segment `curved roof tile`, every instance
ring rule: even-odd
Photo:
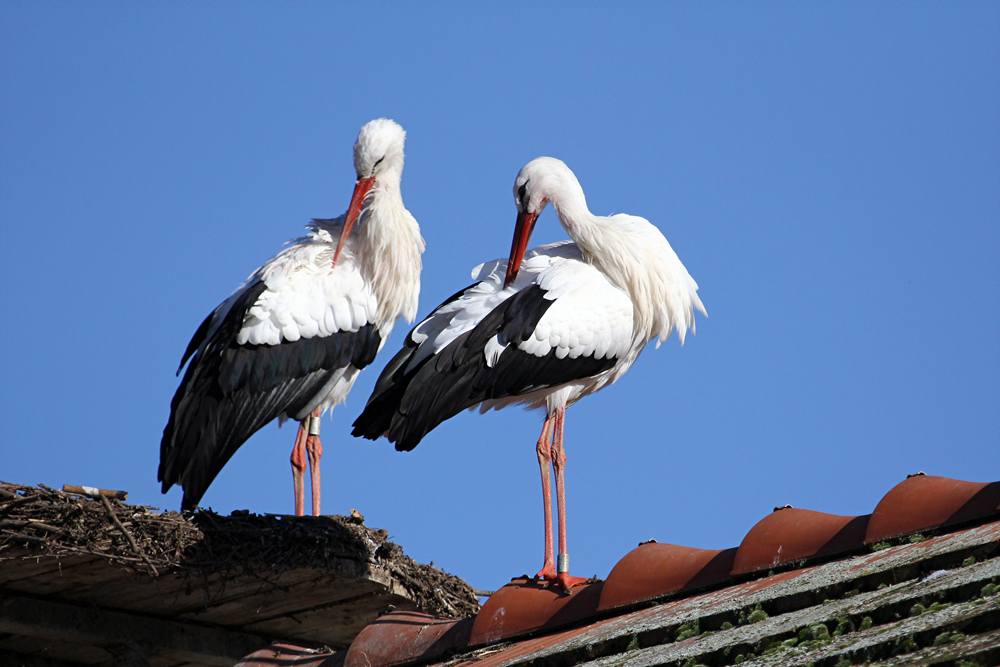
[[[610,609],[650,599],[673,592],[696,589],[723,582],[729,578],[737,549],[713,550],[698,549],[670,544],[644,543],[631,551],[615,565],[604,584],[597,610]]]
[[[571,596],[545,587],[529,579],[515,579],[492,595],[481,609],[475,620],[470,639],[470,645],[487,644],[537,630],[558,627],[589,616],[596,612],[603,583],[575,585]]]
[[[870,515],[860,516],[842,516],[795,508],[779,508],[760,521],[747,533],[738,550],[732,572],[734,576],[777,567],[798,560],[849,552],[862,548]]]
[[[446,653],[453,649],[468,646],[473,619],[443,619],[417,612],[404,611],[385,614],[369,625],[361,632],[351,645],[344,660],[344,667],[385,667],[410,661],[416,658],[425,659]]]
[[[909,477],[891,489],[876,506],[868,526],[865,538],[865,543],[872,543],[899,536],[944,526],[955,525],[997,514],[1000,509],[1000,482],[986,483],[975,483],[928,475],[920,474]]]

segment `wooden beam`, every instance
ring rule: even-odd
[[[0,632],[40,638],[51,641],[104,647],[123,646],[147,647],[152,655],[187,661],[229,667],[238,659],[266,645],[270,640],[258,635],[191,623],[185,623],[90,607],[48,601],[0,593]]]

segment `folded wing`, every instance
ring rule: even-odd
[[[402,349],[384,369],[364,411],[354,423],[354,435],[374,439],[384,435],[400,450],[412,450],[429,431],[458,412],[481,403],[517,397],[597,376],[615,367],[629,353],[632,335],[632,304],[627,295],[611,285],[603,275],[581,259],[575,244],[565,243],[535,248],[524,262],[516,283],[503,290],[504,259],[479,266],[474,273],[481,281],[453,295],[409,333]]]

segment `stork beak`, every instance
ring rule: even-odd
[[[357,180],[350,204],[334,256],[331,268],[335,267],[337,261],[350,232],[357,220],[359,216],[365,200],[375,183],[375,175],[367,178]]]
[[[538,216],[539,211],[528,213],[521,211],[518,215],[504,284],[504,289],[515,280],[519,270]]]

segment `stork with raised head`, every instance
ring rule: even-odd
[[[473,270],[474,283],[448,299],[410,332],[402,349],[384,369],[363,413],[355,421],[353,434],[375,439],[384,435],[400,450],[412,450],[431,429],[464,409],[479,405],[481,411],[518,404],[547,410],[536,450],[541,472],[544,505],[545,561],[536,578],[569,592],[582,579],[570,576],[566,533],[564,475],[566,460],[563,442],[565,408],[622,377],[653,337],[662,342],[676,329],[682,343],[688,330],[695,331],[694,310],[706,313],[693,280],[661,232],[644,218],[620,214],[607,217],[590,214],[582,188],[572,171],[560,160],[541,156],[522,167],[513,186],[518,215],[509,259],[486,263]],[[536,219],[550,202],[572,240],[539,247],[525,253]],[[549,466],[554,470],[558,509],[558,561],[554,554]]]
[[[320,514],[320,418],[324,412],[344,401],[360,371],[372,362],[400,316],[412,323],[417,312],[422,253],[425,245],[416,221],[403,205],[400,188],[405,132],[396,122],[382,117],[363,125],[353,149],[357,179],[347,213],[335,219],[314,219],[306,236],[297,239],[257,270],[203,321],[187,347],[177,373],[191,360],[171,404],[171,413],[162,438],[158,477],[164,493],[175,483],[183,487],[182,509],[193,509],[227,461],[250,436],[275,418],[296,420],[300,424],[291,457],[297,515],[305,513],[303,481],[307,455],[311,471],[313,515]]]

